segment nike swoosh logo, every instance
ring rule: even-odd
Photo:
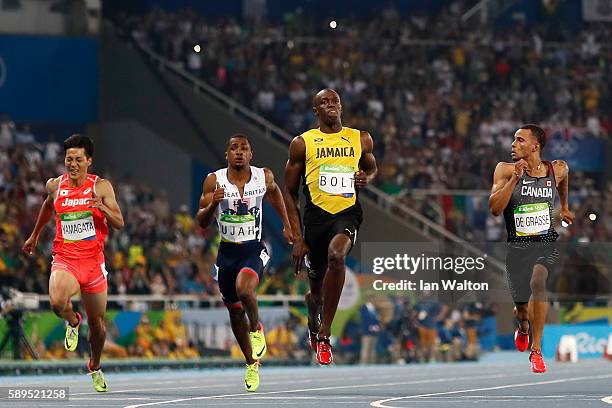
[[[247,382],[245,379],[245,385],[247,389],[251,389],[251,387]]]
[[[265,350],[265,345],[258,354],[257,352],[256,355],[257,357],[261,357],[261,356]]]
[[[348,143],[350,143],[350,142],[347,138],[343,137],[342,137],[340,138],[344,140]]]
[[[536,182],[533,180],[529,181],[523,180],[523,184],[530,184]]]
[[[84,194],[88,194],[91,190],[91,188],[87,188],[83,193]]]

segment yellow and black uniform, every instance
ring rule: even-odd
[[[327,268],[327,249],[332,238],[337,234],[345,234],[355,243],[358,229],[362,221],[362,211],[354,184],[354,173],[358,171],[361,154],[361,131],[343,126],[342,131],[335,133],[324,133],[317,129],[311,129],[301,135],[305,143],[304,193],[306,200],[304,216],[305,240],[310,249],[309,262],[309,276],[313,279],[322,279]]]

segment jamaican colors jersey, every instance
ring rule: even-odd
[[[344,127],[337,133],[324,133],[317,129],[311,129],[301,135],[306,145],[304,179],[304,192],[306,199],[304,219],[304,224],[316,224],[336,215],[354,211],[361,218],[361,208],[358,201],[354,183],[354,174],[358,169],[361,156],[361,145],[360,130]]]
[[[543,177],[531,177],[525,172],[523,177],[518,182],[514,189],[509,203],[504,211],[504,215],[508,236],[508,242],[553,242],[559,237],[552,224],[552,211],[557,193],[555,176],[552,164],[548,161],[543,162],[547,167],[547,175]]]

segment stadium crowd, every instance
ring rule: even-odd
[[[172,211],[166,197],[162,194],[154,194],[150,188],[130,180],[119,182],[112,179],[127,226],[120,232],[110,231],[105,250],[107,266],[113,272],[109,281],[109,294],[153,294],[198,293],[204,298],[217,299],[217,286],[213,282],[211,271],[215,257],[214,248],[215,234],[208,235],[196,225],[186,206],[182,206],[178,211]],[[32,230],[41,204],[46,194],[44,181],[64,173],[63,148],[57,141],[51,139],[43,143],[38,141],[27,125],[17,125],[5,116],[0,122],[0,283],[4,286],[12,286],[27,292],[47,293],[52,244],[55,229],[52,223],[41,233],[37,252],[31,257],[22,253],[20,248],[24,240]]]
[[[441,190],[486,190],[490,188],[493,169],[498,161],[508,160],[513,131],[522,123],[537,122],[550,129],[608,139],[612,133],[612,49],[605,42],[612,34],[609,26],[585,23],[577,34],[550,24],[505,28],[462,24],[460,17],[463,2],[455,2],[437,15],[422,14],[402,20],[396,10],[387,5],[377,17],[362,21],[351,19],[339,21],[336,29],[308,19],[299,12],[287,17],[282,27],[260,21],[257,25],[241,24],[232,19],[211,20],[189,9],[173,13],[157,10],[145,15],[124,15],[117,18],[117,25],[122,32],[148,44],[156,51],[293,134],[298,134],[315,124],[311,109],[311,96],[322,87],[336,88],[342,97],[345,110],[343,122],[353,127],[369,130],[374,136],[380,171],[376,182],[379,187],[466,239],[478,241],[502,239],[499,220],[486,220],[486,205],[475,221],[443,204],[444,196],[415,199],[411,193],[414,189]],[[605,198],[596,191],[608,192],[610,187],[594,174],[572,173],[572,199],[579,219],[570,235],[576,239],[589,240],[612,237],[611,226],[594,226],[585,217],[585,197]]]
[[[155,11],[147,15],[122,17],[118,27],[151,45],[153,49],[295,135],[314,125],[310,95],[325,85],[339,90],[345,106],[344,124],[368,130],[375,136],[380,171],[377,183],[382,190],[464,238],[497,241],[504,238],[502,220],[490,218],[485,198],[469,216],[455,206],[445,207],[442,199],[431,193],[420,198],[410,193],[415,189],[460,189],[481,190],[490,188],[492,170],[498,161],[507,160],[512,133],[523,122],[539,122],[551,128],[572,128],[592,137],[609,138],[612,134],[611,50],[601,44],[612,32],[602,26],[587,26],[569,42],[563,33],[537,27],[507,32],[481,26],[468,29],[460,24],[458,12],[453,6],[432,20],[426,14],[403,20],[390,7],[367,23],[355,20],[340,21],[338,29],[332,31],[294,14],[282,28],[268,24],[242,26],[232,19],[211,22],[191,11],[172,13]],[[173,212],[166,197],[133,180],[113,180],[127,228],[110,234],[106,249],[110,294],[160,294],[195,293],[214,304],[221,299],[211,273],[216,253],[216,236],[198,228],[185,205]],[[29,292],[47,293],[53,227],[44,229],[36,256],[28,257],[19,251],[23,240],[31,231],[44,194],[44,180],[63,173],[63,149],[56,140],[40,143],[27,125],[17,125],[4,116],[0,120],[0,284]],[[392,304],[387,318],[380,315],[384,307],[367,302],[359,312],[359,319],[350,320],[337,345],[339,357],[353,362],[414,361],[472,359],[478,356],[478,320],[489,312],[481,307],[449,311],[436,304],[408,304],[398,299],[386,299]],[[612,207],[605,205],[612,196],[612,185],[605,185],[593,175],[577,172],[571,176],[572,210],[578,214],[574,226],[562,232],[562,240],[586,242],[612,240]],[[170,328],[151,328],[145,318],[140,322],[134,346],[115,353],[146,357],[163,354],[172,358],[198,357],[198,348],[186,342],[183,328],[169,320]],[[282,358],[298,358],[306,354],[304,328],[291,319],[269,331],[270,355]],[[260,288],[260,293],[303,293],[304,285],[292,280],[289,265],[270,272]],[[585,215],[596,213],[600,222],[593,222]]]

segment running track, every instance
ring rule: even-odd
[[[516,357],[507,362],[465,363],[393,366],[384,365],[323,367],[267,367],[263,364],[260,370],[261,386],[257,393],[244,392],[242,369],[217,369],[129,373],[106,373],[110,391],[104,394],[95,393],[91,387],[90,377],[83,375],[75,375],[0,377],[0,386],[69,386],[70,401],[34,403],[0,400],[0,407],[162,407],[277,407],[369,407],[390,408],[425,407],[429,408],[448,407],[458,408],[475,406],[488,407],[612,407],[612,363],[601,360],[582,361],[576,364],[549,362],[549,373],[537,375],[530,372],[526,354],[516,353]]]

